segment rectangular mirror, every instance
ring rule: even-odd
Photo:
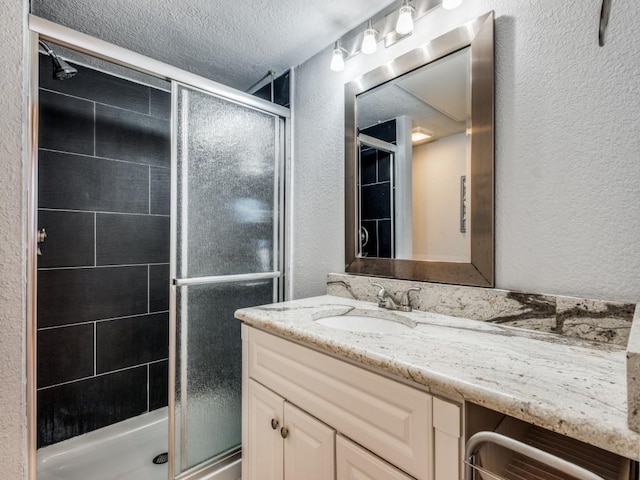
[[[346,272],[406,279],[479,286],[494,286],[493,215],[493,155],[494,89],[493,12],[490,12],[356,79],[345,86],[346,142]]]

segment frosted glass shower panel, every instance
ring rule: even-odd
[[[179,338],[181,371],[179,375],[180,389],[178,403],[181,407],[181,422],[176,432],[181,439],[175,444],[180,451],[181,472],[237,447],[241,442],[241,382],[242,348],[240,330],[241,323],[233,317],[234,311],[240,308],[273,302],[274,280],[260,281],[180,287],[177,292],[177,306],[178,316],[181,320]]]
[[[179,90],[178,146],[178,249],[181,253],[178,259],[177,272],[180,278],[276,271],[277,259],[273,249],[277,242],[277,189],[278,173],[277,166],[279,139],[279,118],[269,114],[181,86]]]

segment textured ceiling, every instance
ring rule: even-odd
[[[271,69],[278,74],[305,61],[391,3],[387,0],[248,0],[240,1],[218,0],[31,0],[32,12],[36,15],[194,73],[245,91]]]

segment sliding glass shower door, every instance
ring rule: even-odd
[[[173,467],[176,476],[206,462],[213,462],[237,450],[241,442],[241,351],[240,322],[233,318],[233,312],[238,308],[277,301],[281,296],[281,233],[283,121],[280,117],[175,83],[173,87],[173,120],[172,253],[171,266],[172,288],[172,317],[174,326],[171,397],[170,407],[173,415]]]

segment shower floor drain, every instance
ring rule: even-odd
[[[164,453],[162,453],[153,458],[153,463],[159,465],[164,464],[168,462],[168,453],[166,452]]]

